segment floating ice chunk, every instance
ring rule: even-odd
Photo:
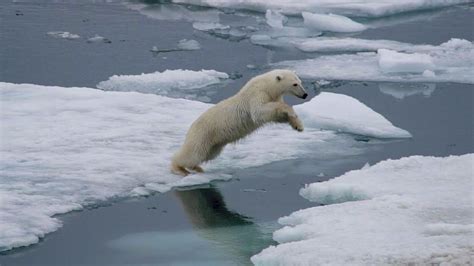
[[[355,141],[350,137],[311,127],[313,119],[317,119],[316,114],[305,114],[305,121],[309,123],[304,132],[296,132],[286,125],[272,125],[264,128],[235,145],[228,146],[217,160],[206,167],[207,173],[189,176],[183,179],[169,173],[169,162],[173,152],[177,150],[189,126],[198,116],[213,105],[194,101],[133,92],[115,92],[86,88],[70,88],[20,84],[0,83],[1,127],[2,139],[9,140],[0,142],[2,173],[0,180],[0,250],[6,250],[35,243],[45,234],[57,230],[62,224],[54,215],[80,209],[85,205],[96,205],[111,198],[146,195],[154,191],[163,192],[178,186],[187,186],[205,183],[215,180],[228,180],[231,176],[223,170],[258,166],[276,161],[310,157],[320,160],[333,160],[337,157],[358,154],[368,147]],[[177,88],[199,86],[225,78],[227,74],[215,71],[190,71],[178,70],[134,76],[115,76],[98,86],[105,89],[132,90],[148,85],[167,86]],[[341,105],[348,99],[341,95]],[[324,150],[324,153],[314,153],[314,150]]]
[[[338,15],[332,14],[315,14],[307,12],[301,12],[304,19],[304,23],[307,27],[311,27],[317,29],[321,31],[342,32],[356,32],[365,30],[367,27],[346,17]]]
[[[403,99],[407,97],[420,94],[426,97],[430,97],[433,92],[434,92],[436,88],[436,84],[430,83],[379,83],[379,90],[383,93],[394,97],[398,99]]]
[[[68,39],[69,40],[79,39],[80,37],[79,35],[68,32],[60,31],[51,31],[46,33],[48,34],[48,35],[53,37],[56,38]]]
[[[307,39],[307,37],[313,37],[318,36],[322,34],[322,32],[311,30],[306,28],[294,27],[290,27],[284,26],[284,27],[273,31],[267,32],[262,32],[255,34],[250,37],[250,41],[254,44],[263,46],[274,47],[294,47],[298,43],[303,41]]]
[[[262,45],[266,45],[272,42],[273,42],[271,36],[263,34],[255,34],[250,37],[250,41],[255,44]]]
[[[269,47],[293,47],[293,44],[297,38],[289,37],[273,37],[269,35],[263,34],[255,34],[250,37],[250,42],[256,45],[259,45]]]
[[[378,17],[391,15],[406,12],[416,11],[444,7],[469,2],[469,0],[419,0],[415,1],[409,0],[389,0],[381,2],[380,0],[366,0],[362,1],[350,0],[323,0],[319,1],[309,0],[295,0],[297,1],[281,0],[272,1],[264,0],[242,0],[238,1],[230,0],[173,0],[173,2],[221,8],[227,8],[251,10],[262,12],[269,10],[278,10],[285,14],[299,15],[302,12],[318,12],[331,13],[348,16],[365,17]]]
[[[177,69],[179,70],[167,70],[163,72],[159,72],[137,75],[115,75],[111,77],[106,81],[100,82],[97,86],[98,89],[113,91],[136,91],[146,93],[151,93],[163,95],[175,98],[183,98],[187,96],[191,99],[196,99],[206,92],[202,88],[212,85],[216,85],[222,81],[229,78],[229,75],[225,73],[212,70],[208,70],[194,71]]]
[[[181,20],[185,21],[196,22],[219,22],[219,16],[222,12],[218,10],[214,9],[200,9],[198,10],[190,9],[182,5],[164,4],[155,5],[137,4],[127,3],[126,6],[131,9],[135,10],[144,15],[152,19],[160,20],[177,21]]]
[[[266,23],[270,26],[274,28],[280,29],[284,27],[283,25],[288,21],[287,17],[276,11],[272,10],[267,10],[265,15],[266,21]]]
[[[251,258],[253,263],[259,265],[399,265],[404,264],[423,265],[436,264],[459,265],[468,264],[472,259],[474,233],[472,200],[473,194],[472,185],[474,181],[473,168],[474,154],[441,158],[416,156],[393,160],[387,160],[370,167],[348,172],[340,177],[324,182],[314,183],[300,190],[300,194],[309,200],[328,205],[299,210],[277,221],[285,227],[274,232],[274,239],[281,244],[266,249]]]
[[[250,188],[248,189],[243,189],[240,191],[245,192],[267,192],[267,190],[262,188]]]
[[[411,44],[388,40],[371,40],[352,38],[319,37],[317,38],[309,38],[296,43],[295,46],[299,49],[305,52],[359,52],[376,51],[379,49],[389,49],[398,51],[411,50],[415,46]],[[435,47],[431,45],[417,45],[418,49],[423,47],[426,49],[432,49]]]
[[[385,49],[380,49],[377,51],[378,57],[378,62],[379,66],[383,72],[388,73],[422,73],[426,70],[431,70],[435,67],[432,60],[431,56],[427,54],[411,53],[412,54],[402,53]]]
[[[92,37],[87,39],[87,42],[90,43],[96,43],[101,42],[106,43],[110,43],[112,42],[108,39],[102,36],[96,34],[96,35]]]
[[[426,69],[428,70],[423,71],[422,75],[425,77],[430,78],[434,78],[436,76],[434,72],[433,71]]]
[[[324,91],[310,101],[293,107],[306,126],[366,136],[380,138],[408,138],[412,135],[405,130],[396,127],[380,114],[374,111],[356,99],[352,97],[344,95],[325,92]]]
[[[192,25],[194,29],[202,31],[221,30],[231,29],[229,28],[231,27],[227,25],[223,25],[219,23],[213,22],[194,22]]]
[[[201,49],[201,47],[198,41],[194,40],[191,40],[183,39],[179,41],[177,47],[182,50],[197,50]]]
[[[282,68],[289,68],[295,70],[302,78],[321,79],[352,80],[379,81],[434,82],[449,82],[474,83],[474,70],[472,66],[474,59],[474,45],[468,41],[456,39],[451,40],[438,46],[424,45],[414,45],[406,48],[404,52],[416,54],[403,56],[399,59],[391,57],[394,53],[389,51],[380,58],[376,53],[368,52],[353,54],[330,55],[317,57],[313,59],[286,61],[274,64],[275,67]],[[427,67],[436,74],[434,76],[421,75]],[[387,71],[408,71],[415,71],[418,73],[410,73],[384,72]],[[385,71],[379,66],[379,59],[382,59],[382,66]],[[418,64],[418,59],[422,60],[422,64]],[[407,69],[400,68],[406,65]]]
[[[240,41],[247,38],[249,33],[253,32],[254,30],[253,28],[246,26],[239,26],[237,27],[231,27],[222,29],[218,29],[210,30],[209,33],[214,36],[232,41]]]

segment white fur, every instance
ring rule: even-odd
[[[301,81],[293,71],[285,70],[274,70],[253,78],[235,95],[220,102],[206,111],[191,125],[181,149],[173,157],[171,167],[173,173],[185,176],[189,174],[188,170],[202,172],[201,163],[214,159],[218,156],[226,144],[234,142],[248,135],[260,127],[270,122],[289,123],[295,130],[303,131],[303,125],[292,108],[283,101],[282,96],[286,94],[292,94],[303,99],[307,95],[302,85]]]

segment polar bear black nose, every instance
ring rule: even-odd
[[[306,92],[302,97],[302,99],[306,99],[308,95]]]

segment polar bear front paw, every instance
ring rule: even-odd
[[[298,118],[290,117],[289,121],[291,126],[293,126],[291,127],[299,132],[302,132],[304,129],[304,127],[302,123]]]
[[[292,128],[298,131],[299,132],[303,132],[304,130],[304,129],[303,125],[296,125],[291,127],[294,127]]]

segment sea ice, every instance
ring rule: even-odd
[[[294,107],[295,111],[304,122],[306,126],[331,130],[339,132],[343,132],[378,138],[408,138],[412,135],[405,130],[396,127],[381,115],[354,98],[349,96],[325,92],[323,92],[310,101]]]
[[[182,50],[197,50],[201,49],[201,47],[198,41],[194,40],[191,40],[183,39],[179,41],[177,47]]]
[[[220,19],[219,16],[222,12],[218,10],[214,9],[196,10],[191,10],[182,5],[164,4],[157,5],[153,5],[130,3],[126,3],[127,7],[140,13],[152,19],[160,20],[164,20],[177,21],[182,20],[192,22],[218,23]]]
[[[273,237],[280,245],[271,246],[251,258],[252,262],[257,265],[422,265],[467,265],[471,262],[474,249],[474,215],[472,201],[474,176],[473,172],[474,154],[441,158],[416,156],[384,161],[372,166],[350,172],[329,181],[310,184],[299,191],[302,196],[314,202],[327,205],[300,210],[278,220],[284,227],[274,232]]]
[[[169,173],[169,162],[173,152],[178,149],[190,124],[205,110],[213,105],[200,102],[134,92],[116,92],[85,88],[48,87],[39,85],[0,83],[1,124],[0,161],[2,174],[0,180],[0,249],[6,250],[35,243],[45,234],[57,230],[62,224],[54,215],[80,209],[88,205],[95,205],[112,198],[146,195],[154,191],[165,192],[176,186],[186,186],[206,183],[216,179],[229,179],[235,169],[262,165],[270,162],[298,158],[315,158],[319,160],[332,160],[336,157],[359,154],[369,147],[365,144],[354,141],[352,137],[312,127],[314,118],[309,114],[311,102],[303,104],[298,110],[309,112],[302,117],[307,126],[302,133],[294,131],[287,125],[273,125],[266,127],[235,145],[229,145],[220,157],[205,167],[208,173],[192,175],[182,179]],[[170,72],[177,75],[173,81],[166,71],[151,76],[161,76],[160,84],[178,85],[198,83],[202,76],[205,83],[209,81],[209,74],[217,79],[225,74],[218,72]],[[116,86],[122,90],[132,90],[142,85],[144,81],[138,77],[117,76],[102,84],[108,88]],[[339,105],[348,107],[346,112],[374,116],[358,109],[364,105],[345,104],[351,97],[340,95]],[[320,124],[336,130],[334,124],[339,122],[330,120]],[[180,83],[183,77],[191,77]],[[367,120],[369,128],[373,122]],[[316,154],[314,150],[325,150]],[[150,85],[157,81],[152,78]]]
[[[307,37],[313,37],[318,36],[322,34],[322,32],[302,27],[284,26],[282,28],[274,29],[267,31],[261,31],[254,34],[250,37],[250,40],[253,44],[270,47],[294,47],[299,43],[310,38]]]
[[[380,49],[381,54],[370,52],[362,52],[354,54],[327,55],[317,57],[313,59],[286,61],[275,63],[273,67],[294,69],[302,78],[348,80],[414,82],[447,82],[474,83],[474,69],[472,63],[474,59],[474,44],[466,40],[453,39],[438,46],[424,45],[405,45],[395,44],[391,48],[389,43],[376,41],[376,43],[385,45],[392,50],[402,49],[404,53],[397,53]],[[427,67],[435,75],[422,74]],[[409,71],[418,73],[398,73],[405,70],[403,66]],[[373,46],[368,42],[362,46]]]
[[[230,26],[214,22],[194,22],[192,25],[194,29],[202,31],[221,30],[225,30],[230,28]]]
[[[380,49],[377,51],[378,57],[378,63],[380,68],[382,72],[389,73],[422,73],[427,70],[431,70],[435,67],[432,60],[431,56],[427,54],[413,53],[402,53],[386,49]],[[427,77],[430,78],[429,74]]]
[[[321,31],[342,32],[357,32],[365,30],[367,27],[360,23],[354,21],[344,16],[332,14],[320,14],[305,12],[303,12],[302,15],[304,19],[304,24],[308,27],[314,28]]]
[[[370,40],[354,38],[346,38],[324,37],[318,37],[316,38],[312,38],[302,39],[301,41],[295,42],[295,47],[305,52],[318,52],[322,53],[327,52],[361,52],[376,51],[379,49],[389,49],[399,51],[410,51],[415,45],[411,44],[388,40]],[[423,46],[426,49],[434,49],[436,46],[428,45],[416,45],[419,49]]]
[[[469,0],[386,0],[382,2],[378,0],[322,0],[318,1],[310,0],[277,0],[273,1],[263,0],[242,0],[238,1],[230,0],[171,0],[175,3],[179,3],[222,8],[228,8],[250,10],[264,12],[269,9],[272,10],[278,10],[285,14],[297,15],[302,12],[331,13],[353,17],[381,17],[400,13],[438,8],[469,2]]]
[[[68,39],[69,40],[79,39],[80,37],[79,35],[68,32],[60,31],[50,31],[52,32],[47,32],[48,35],[53,37],[56,38]]]
[[[87,42],[90,43],[96,43],[101,42],[106,43],[110,43],[112,42],[108,39],[102,36],[96,34],[96,35],[92,37],[87,39]]]
[[[205,94],[207,90],[201,90],[206,87],[219,84],[224,80],[229,79],[229,75],[225,73],[212,70],[208,70],[194,71],[177,69],[179,70],[167,70],[163,72],[159,72],[137,75],[115,75],[109,78],[108,80],[100,82],[96,87],[103,90],[118,91],[136,91],[144,93],[152,93],[175,98],[182,98],[197,99]]]
[[[288,19],[283,15],[276,11],[272,10],[267,10],[265,15],[266,21],[266,23],[270,26],[274,28],[279,29],[283,28],[284,24],[286,23]]]
[[[436,76],[436,74],[432,71],[428,69],[424,71],[423,71],[422,75],[425,77],[432,78]]]
[[[240,41],[245,39],[248,38],[248,34],[253,32],[256,30],[252,27],[246,26],[231,26],[233,27],[228,26],[230,27],[213,29],[208,31],[213,36],[225,39],[232,41]]]

